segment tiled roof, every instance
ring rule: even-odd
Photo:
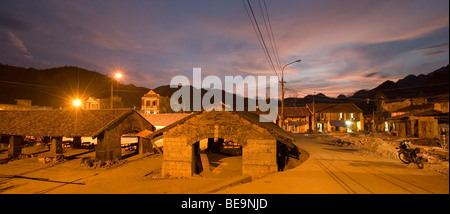
[[[153,125],[156,126],[167,126],[184,118],[192,114],[184,113],[171,113],[169,114],[141,114],[143,117]]]
[[[434,109],[434,104],[426,104],[422,105],[412,105],[399,109],[393,112],[405,112],[422,111],[430,111]]]
[[[362,113],[362,110],[352,103],[315,103],[314,105],[314,109],[315,113]],[[310,103],[308,103],[307,106],[312,112],[313,110],[313,105]]]
[[[280,127],[275,124],[271,122],[260,122],[260,115],[251,112],[245,111],[224,111],[238,116],[248,121],[253,124],[258,126],[266,130],[276,139],[282,143],[286,145],[291,148],[297,147],[293,143],[294,139],[290,136],[291,135],[280,128]],[[210,112],[202,110],[202,111],[196,112],[173,123],[169,125],[162,129],[156,131],[147,137],[150,138],[155,138],[162,137],[163,133],[177,126],[184,123],[194,117],[200,114],[207,114]]]
[[[65,110],[39,110],[17,111],[0,111],[0,134],[9,135],[41,136],[66,137],[82,136],[86,137],[91,136],[91,137],[95,136],[125,116],[136,112],[131,109],[97,110],[80,110],[69,109]]]
[[[312,114],[310,110],[306,107],[285,107],[284,110],[284,116],[287,117],[304,117],[311,116]],[[281,108],[278,109],[278,114],[281,115]]]

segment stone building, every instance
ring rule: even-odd
[[[101,105],[101,100],[94,97],[89,97],[84,101],[82,103],[82,107],[85,109],[97,110],[100,109]]]
[[[190,98],[189,104],[183,104],[186,106],[180,106],[183,108],[178,112],[174,112],[171,107],[171,98],[174,93],[179,90],[181,86],[176,87],[172,88],[168,85],[164,85],[151,90],[147,93],[141,98],[141,108],[140,113],[143,114],[166,113],[182,113],[193,112],[193,101],[194,93],[200,93],[202,98],[207,91],[204,89],[197,89],[191,86],[190,87]],[[178,102],[181,103],[181,98]],[[224,94],[222,97],[225,98]]]
[[[149,92],[144,95],[141,99],[141,113],[144,114],[152,114],[159,113],[160,109],[159,107],[160,105],[160,95],[156,93],[152,90],[149,91]]]
[[[449,121],[448,112],[445,112],[446,109],[442,109],[441,105],[434,105],[437,103],[432,104],[418,105],[412,105],[395,111],[391,113],[392,116],[389,120],[393,127],[389,132],[400,137],[433,138],[439,138],[439,126],[448,125]],[[438,110],[445,110],[443,112]]]
[[[313,115],[313,119],[311,120],[313,124],[312,128],[319,132],[356,132],[364,129],[364,120],[363,111],[354,104],[352,103],[317,103],[313,104],[307,104],[308,109],[312,111]]]
[[[236,111],[204,111],[204,110],[190,115],[162,129],[158,130],[148,137],[153,141],[164,138],[164,147],[162,171],[162,176],[183,177],[189,177],[198,172],[198,165],[202,166],[202,161],[199,149],[199,141],[212,138],[227,139],[242,146],[242,174],[254,177],[262,176],[277,171],[278,167],[277,154],[283,152],[278,148],[285,148],[284,152],[288,152],[292,155],[298,158],[299,154],[298,148],[293,144],[293,140],[290,135],[273,123],[265,123],[259,122],[259,116],[250,112]]]
[[[404,99],[400,101],[384,101],[381,103],[381,107],[384,111],[393,112],[406,107],[408,106],[417,105],[423,105],[427,104],[427,99],[425,98],[410,98],[408,99]]]
[[[311,120],[312,114],[309,108],[305,107],[285,107],[284,110],[285,123],[286,131],[294,133],[304,133],[308,132],[311,128]],[[281,113],[279,110],[279,115],[281,115]]]
[[[145,114],[171,113],[177,113],[172,110],[172,109],[170,105],[170,99],[173,93],[179,89],[177,88],[171,88],[168,86],[161,86],[151,90],[147,93],[141,98],[141,106],[140,113],[144,115]]]
[[[9,147],[8,155],[12,157],[20,155],[25,136],[36,136],[51,139],[51,143],[50,154],[57,156],[63,155],[62,140],[63,137],[74,137],[74,147],[81,147],[81,137],[91,137],[97,139],[96,158],[104,161],[111,160],[117,160],[121,158],[121,136],[126,133],[131,131],[140,132],[144,130],[155,131],[155,127],[133,109],[97,110],[67,109],[65,110],[49,110],[27,111],[0,111],[0,130],[1,142],[5,142],[9,143]],[[142,138],[139,143],[141,153],[151,151],[152,147],[151,142]]]

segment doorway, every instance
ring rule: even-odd
[[[242,146],[235,142],[226,139],[220,138],[207,138],[197,142],[193,144],[193,159],[194,157],[193,165],[195,174],[208,177],[230,177],[242,175]]]

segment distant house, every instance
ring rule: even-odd
[[[368,114],[364,115],[364,120],[365,130],[373,133],[380,132],[388,132],[392,126],[388,121],[391,115],[389,112],[385,111],[374,111],[370,114]]]
[[[169,113],[177,113],[172,110],[172,109],[170,105],[170,101],[172,94],[178,90],[178,88],[169,88],[171,87],[167,85],[165,86],[161,86],[149,91],[148,93],[144,94],[144,95],[141,99],[141,108],[140,113],[142,114]]]
[[[311,129],[311,120],[312,114],[310,110],[306,107],[285,107],[284,110],[285,124],[284,128],[285,126],[286,131],[292,132],[295,133],[304,133],[309,132],[307,131]],[[281,111],[278,111],[279,115],[281,115]]]
[[[391,117],[389,121],[392,125],[391,133],[397,136],[402,137],[430,138],[439,138],[439,127],[444,126],[449,124],[448,107],[448,103],[443,102],[443,103],[437,102],[439,103],[435,103],[420,105],[414,105],[408,106],[404,108],[399,109],[391,113]]]
[[[405,99],[401,101],[388,102],[384,102],[381,104],[381,108],[386,111],[391,112],[404,108],[408,106],[415,105],[422,105],[427,104],[427,99],[423,98],[408,98],[410,99]]]
[[[100,102],[102,101],[99,99],[94,98],[96,97],[87,97],[89,98],[85,100],[82,104],[83,104],[83,108],[86,109],[93,109],[97,110],[100,109],[101,105]]]
[[[152,90],[149,91],[149,92],[144,95],[141,99],[141,113],[144,114],[152,114],[159,113],[160,111],[159,104],[160,106],[160,95],[156,93]]]
[[[364,129],[364,122],[363,111],[354,104],[352,103],[315,103],[314,105],[310,103],[306,105],[308,109],[312,111],[313,115],[313,119],[312,120],[313,124],[312,128],[319,132],[356,132]]]

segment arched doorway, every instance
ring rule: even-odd
[[[193,147],[195,167],[194,173],[202,175],[204,177],[230,177],[242,174],[242,147],[237,143],[227,139],[219,138],[205,138],[205,139],[198,141],[192,145]]]
[[[138,154],[139,152],[139,137],[135,135],[140,132],[136,130],[129,130],[131,131],[126,131],[125,133],[121,135],[120,139],[121,147],[121,157],[122,159],[130,157]]]
[[[135,142],[126,143],[122,144],[122,140],[124,136],[129,136],[144,130],[148,130],[152,132],[156,129],[148,121],[137,113],[133,111],[133,113],[125,116],[119,119],[108,125],[108,127],[97,135],[96,134],[97,139],[96,158],[97,158],[103,161],[112,161],[120,159],[125,155],[132,155],[135,153],[123,154],[122,150],[123,146],[127,148],[125,145],[129,143],[128,148],[135,148],[134,150],[138,153],[139,149]]]
[[[277,157],[277,141],[285,144],[289,144],[289,148],[296,148],[288,134],[272,123],[260,124],[258,116],[248,112],[208,111],[202,111],[169,126],[154,133],[153,137],[157,138],[163,135],[164,141],[164,147],[162,171],[162,176],[181,177],[189,177],[196,173],[196,143],[204,139],[213,138],[227,139],[240,145],[242,149],[242,174],[258,177],[278,170]]]

